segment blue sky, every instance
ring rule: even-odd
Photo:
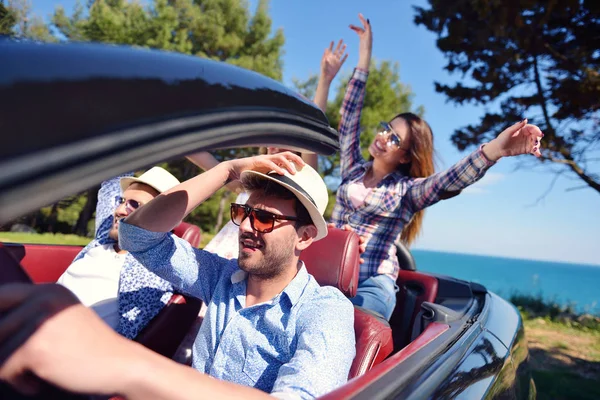
[[[456,198],[439,203],[427,210],[422,234],[414,248],[522,258],[594,264],[600,265],[600,194],[590,189],[569,191],[565,190],[580,185],[577,181],[559,178],[551,192],[541,202],[535,202],[548,188],[554,175],[540,165],[531,162],[528,155],[513,159],[503,159],[491,169],[481,181]],[[358,40],[347,24],[358,23],[357,13],[361,12],[370,19],[374,32],[373,56],[377,59],[397,61],[400,65],[400,76],[403,83],[410,85],[415,94],[414,104],[425,106],[425,118],[433,128],[436,148],[439,155],[438,169],[446,168],[467,154],[458,152],[450,142],[450,136],[455,129],[477,121],[486,109],[482,106],[455,106],[445,101],[445,96],[434,91],[434,81],[453,82],[461,76],[451,76],[442,69],[446,62],[435,44],[435,36],[422,27],[414,26],[412,5],[426,5],[424,0],[407,1],[387,0],[370,1],[348,0],[341,2],[307,0],[297,1],[271,0],[271,13],[274,28],[283,28],[286,39],[284,61],[284,82],[291,86],[293,78],[305,79],[311,74],[317,73],[322,52],[331,40],[344,39],[348,45],[349,57],[343,68],[348,73],[357,62]],[[32,0],[34,13],[44,17],[51,13],[56,5],[63,5],[67,11],[71,10],[75,0],[50,1],[46,0]],[[336,81],[330,96],[341,82]],[[506,121],[508,125],[517,121]]]

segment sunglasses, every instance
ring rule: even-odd
[[[386,142],[387,146],[395,150],[400,149],[402,144],[402,140],[398,134],[394,132],[393,128],[389,124],[385,122],[380,122],[380,129],[377,135],[386,136]]]
[[[254,208],[244,204],[231,203],[231,220],[235,225],[240,226],[244,220],[248,217],[250,218],[250,223],[253,230],[262,233],[268,233],[273,231],[275,222],[277,220],[299,221],[297,217],[278,215],[267,211]]]
[[[128,213],[130,213],[136,210],[143,205],[142,204],[142,203],[132,199],[126,199],[122,196],[118,196],[116,200],[116,203],[117,207],[123,204],[125,204],[125,208]]]

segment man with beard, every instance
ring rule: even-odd
[[[326,186],[316,171],[291,152],[228,161],[157,196],[154,200],[125,219],[120,226],[120,245],[149,270],[169,282],[178,290],[199,298],[207,304],[207,312],[194,344],[193,367],[201,372],[223,380],[253,387],[283,398],[312,398],[328,392],[346,381],[355,352],[352,305],[338,289],[331,287],[320,287],[298,258],[302,250],[328,234],[323,214],[329,200]],[[239,228],[239,256],[237,260],[228,260],[211,253],[193,248],[186,242],[167,233],[185,216],[229,181],[239,179],[250,196],[246,204],[231,204],[231,219]]]
[[[322,215],[328,200],[325,184],[318,174],[293,153],[284,153],[228,161],[159,195],[119,223],[119,246],[154,273],[172,283],[175,288],[200,298],[208,304],[208,310],[195,343],[193,365],[200,373],[157,354],[115,333],[92,312],[77,301],[69,291],[57,285],[7,284],[0,291],[0,378],[25,393],[36,393],[41,387],[39,379],[72,392],[101,395],[120,395],[132,400],[143,399],[241,398],[248,399],[311,399],[329,392],[346,382],[355,351],[353,306],[337,288],[319,286],[299,259],[300,252],[327,234],[327,227]],[[227,182],[238,178],[251,195],[245,205],[231,204],[232,219],[239,227],[239,260],[228,260],[191,246],[169,232],[181,219]]]

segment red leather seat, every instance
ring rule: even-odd
[[[388,357],[393,352],[393,346],[392,331],[388,322],[380,316],[366,309],[355,306],[355,326],[356,348],[356,356],[350,370],[349,379],[362,375],[368,371],[374,366],[380,363]]]
[[[339,288],[347,297],[354,297],[358,286],[359,268],[359,238],[355,233],[330,227],[326,238],[314,243],[301,253],[300,259],[304,262],[309,273],[314,276],[318,283],[323,286],[333,286]],[[393,350],[392,330],[387,322],[373,313],[359,307],[355,307],[355,321],[356,355],[350,370],[349,379],[363,374],[371,368],[385,359]]]
[[[201,238],[201,230],[198,226],[183,222],[182,222],[172,231],[175,235],[189,242],[193,247],[198,248],[200,244]]]
[[[417,272],[418,271],[400,270],[397,280],[397,284],[400,290],[397,296],[398,301],[395,309],[390,319],[390,323],[394,328],[393,341],[394,339],[394,352],[399,351],[411,342],[412,336],[412,332],[416,318],[420,311],[421,305],[424,301],[431,302],[435,302],[438,290],[438,281],[435,277]]]
[[[327,237],[313,243],[301,253],[300,258],[305,264],[308,271],[317,281],[322,286],[332,286],[336,287],[348,297],[354,297],[358,286],[359,268],[359,238],[355,233],[335,228],[329,227]]]
[[[58,245],[5,243],[5,247],[18,261],[35,283],[55,283],[83,248],[80,246]],[[188,241],[193,247],[199,247],[201,236],[201,229],[196,226],[183,222],[174,229],[174,234]]]

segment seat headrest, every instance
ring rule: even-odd
[[[416,264],[414,259],[411,253],[408,249],[402,242],[399,241],[395,243],[396,248],[396,252],[399,265],[402,270],[416,271]]]
[[[193,247],[198,248],[200,244],[201,234],[201,230],[198,226],[183,222],[182,222],[172,231],[175,235],[189,242]]]
[[[305,263],[307,270],[316,280],[322,286],[332,286],[336,287],[348,297],[355,297],[357,288],[359,275],[359,238],[356,233],[335,228],[328,227],[328,235],[324,239],[314,242],[306,249],[301,252],[300,259]]]

